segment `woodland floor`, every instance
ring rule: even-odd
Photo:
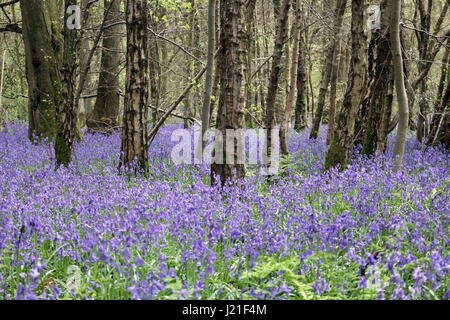
[[[308,132],[290,133],[288,146],[293,156],[282,164],[287,173],[270,181],[257,175],[254,169],[248,167],[248,177],[241,187],[219,189],[209,186],[209,167],[205,165],[175,165],[170,161],[172,125],[161,130],[150,149],[150,177],[128,177],[117,173],[120,144],[120,134],[108,136],[85,134],[83,141],[75,145],[75,157],[70,167],[56,170],[52,147],[47,144],[32,145],[28,140],[25,126],[11,123],[0,135],[0,299],[36,298],[41,299],[239,299],[450,299],[449,283],[450,155],[439,148],[426,148],[413,138],[408,139],[403,168],[397,175],[391,172],[392,136],[387,153],[367,159],[354,150],[349,168],[345,171],[321,172],[327,147],[324,142],[325,126],[318,140],[308,140]]]

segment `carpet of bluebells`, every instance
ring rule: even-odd
[[[307,131],[289,134],[290,157],[283,160],[283,174],[271,179],[259,176],[256,170],[248,169],[246,181],[239,187],[226,187],[221,190],[210,186],[208,165],[175,165],[169,160],[172,147],[171,133],[177,126],[172,124],[161,129],[150,149],[150,177],[117,174],[121,134],[107,136],[86,133],[83,140],[75,145],[73,164],[56,170],[52,146],[44,143],[32,144],[27,138],[27,128],[20,124],[10,124],[0,134],[0,299],[450,299],[449,221],[450,217],[450,155],[441,148],[426,148],[411,137],[407,143],[403,169],[397,175],[391,172],[392,136],[387,153],[367,158],[354,149],[348,170],[323,172],[322,167],[326,151],[324,127],[318,140],[309,140]]]

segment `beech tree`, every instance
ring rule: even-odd
[[[409,115],[408,100],[405,87],[403,72],[403,65],[400,38],[400,31],[399,29],[401,9],[401,0],[391,0],[391,22],[390,26],[391,32],[391,46],[394,71],[394,76],[398,105],[400,119],[399,120],[398,130],[393,153],[394,160],[393,165],[393,171],[397,172],[400,168],[402,164],[405,147]]]

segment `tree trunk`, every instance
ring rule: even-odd
[[[403,65],[400,38],[400,32],[399,28],[401,9],[401,0],[391,0],[391,46],[394,69],[394,77],[398,103],[399,115],[400,117],[396,140],[395,142],[393,156],[394,160],[393,165],[393,171],[397,172],[400,168],[402,164],[406,141],[406,137],[408,128],[409,111],[408,104],[408,100],[405,87],[403,73]]]
[[[3,53],[2,58],[1,69],[0,88],[0,133],[3,129],[3,123],[4,119],[3,112],[2,100],[3,94],[4,76],[5,67],[6,49]]]
[[[221,0],[220,5],[221,29],[220,39],[221,47],[219,55],[218,62],[221,66],[220,85],[220,93],[216,125],[226,141],[227,130],[242,130],[236,139],[243,139],[245,100],[245,83],[244,79],[245,59],[245,45],[246,37],[243,24],[244,14],[244,0]],[[219,152],[227,156],[222,163],[213,163],[211,167],[211,184],[219,183],[223,186],[227,181],[234,182],[245,177],[245,165],[238,163],[238,154],[245,150],[238,150],[235,139],[233,138],[234,147],[231,153],[227,154],[227,147],[225,142],[222,150],[215,149],[215,153]],[[216,181],[216,176],[221,180]]]
[[[427,9],[425,9],[424,0],[418,0],[417,2],[421,21],[420,26],[421,32],[416,32],[417,37],[418,41],[418,46],[419,58],[420,60],[418,70],[420,74],[426,67],[426,62],[429,58],[429,36],[431,25],[431,20],[432,0],[428,0],[428,4]],[[419,89],[420,94],[419,109],[416,134],[419,141],[422,142],[423,137],[426,132],[426,117],[428,110],[428,105],[426,97],[425,97],[427,89],[426,77],[422,82]]]
[[[144,172],[148,173],[148,156],[146,116],[146,112],[148,96],[148,50],[147,39],[148,13],[146,0],[126,1],[127,54],[126,67],[126,81],[123,124],[122,135],[120,168],[136,161],[139,166]]]
[[[213,99],[211,99],[210,106],[210,117],[209,122],[211,127],[214,114],[214,110],[218,101],[218,90],[221,71],[220,72],[220,67],[217,56],[214,61],[214,78],[212,88],[212,95]],[[215,11],[215,41],[216,45],[215,48],[217,52],[220,42],[220,1],[216,0]]]
[[[272,145],[272,130],[275,125],[275,100],[277,91],[280,72],[280,65],[283,48],[283,43],[285,38],[288,13],[289,13],[290,1],[288,0],[283,0],[283,1],[276,29],[277,31],[275,44],[272,61],[272,66],[269,78],[266,106],[266,143],[267,157],[270,158],[270,148]]]
[[[300,35],[298,46],[299,46],[297,69],[297,97],[295,107],[295,124],[294,129],[297,131],[303,130],[307,124],[307,119],[306,115],[307,107],[306,101],[307,95],[307,81],[306,76],[305,61],[306,47],[304,43],[303,37]],[[300,29],[304,28],[303,27],[302,18],[300,21]]]
[[[198,36],[199,30],[198,23],[198,13],[197,4],[195,0],[190,0],[191,6],[190,12],[188,13],[187,18],[189,22],[189,33],[187,38],[187,42],[189,45],[189,47],[196,48],[199,44]],[[184,100],[184,116],[187,118],[195,116],[196,96],[196,92],[192,92],[187,94]],[[188,81],[193,78],[194,75],[198,73],[199,65],[197,61],[193,61],[189,63],[186,63],[185,70],[187,77]],[[184,121],[184,128],[189,128],[190,123],[186,118]]]
[[[82,128],[86,126],[87,119],[91,117],[93,111],[92,100],[91,98],[84,98],[79,100],[76,111],[77,115],[77,131],[80,132]],[[90,39],[86,35],[80,40],[80,44],[78,50],[79,54],[80,66],[79,70],[85,70],[86,66],[89,61],[89,53],[91,49],[90,43]],[[91,26],[89,15],[86,10],[88,9],[88,4],[90,0],[82,0],[81,5],[85,18],[83,21],[83,26],[87,28]],[[86,85],[82,93],[83,94],[90,94],[94,91],[88,89],[94,86],[92,79],[92,75],[88,73],[85,81]]]
[[[288,96],[285,113],[280,129],[279,134],[280,135],[281,151],[282,155],[286,155],[289,153],[287,145],[287,131],[290,120],[292,116],[292,112],[294,107],[294,102],[297,84],[298,59],[299,53],[299,46],[300,38],[299,40],[301,13],[301,4],[300,0],[297,0],[296,5],[296,17],[294,23],[294,38],[293,36],[294,45],[292,53],[292,58],[290,76],[290,83],[288,92]]]
[[[365,132],[362,153],[368,155],[372,155],[377,151],[384,152],[387,144],[388,128],[392,106],[392,96],[391,94],[393,85],[392,66],[392,56],[390,48],[390,32],[389,28],[390,20],[390,13],[387,0],[384,0],[381,5],[381,29],[373,33],[376,54],[374,67],[373,69],[374,81],[370,84],[368,101],[369,109],[369,115]]]
[[[123,27],[119,24],[115,26],[106,28],[103,34],[103,39],[101,63],[101,67],[98,86],[97,97],[92,115],[92,119],[88,119],[87,123],[88,127],[95,130],[102,131],[111,127],[116,127],[118,123],[120,101],[119,90],[119,77],[121,42],[120,34]],[[108,26],[121,20],[121,14],[120,10],[121,0],[104,0],[104,8],[110,8],[108,12],[105,12],[105,26]]]
[[[252,128],[253,122],[251,115],[254,105],[254,92],[256,91],[251,77],[253,72],[253,60],[256,55],[255,42],[255,29],[254,12],[256,4],[256,0],[249,0],[246,11],[247,37],[247,60],[246,77],[247,81],[246,92],[246,120]]]
[[[29,125],[28,132],[30,140],[33,141],[33,135],[43,138],[47,138],[51,140],[55,137],[58,129],[56,117],[57,106],[61,104],[61,80],[59,70],[62,60],[62,53],[63,47],[61,34],[58,29],[58,11],[57,0],[49,0],[44,2],[39,0],[21,0],[20,3],[22,15],[22,26],[25,50],[26,70],[28,84],[29,108]]]
[[[215,4],[216,0],[209,0],[208,7],[208,41],[207,64],[207,68],[206,72],[205,81],[202,112],[202,134],[200,138],[201,140],[198,145],[201,146],[203,151],[204,143],[203,138],[206,132],[209,128],[210,122],[210,108],[212,88],[213,74],[214,59],[215,43]]]
[[[447,79],[447,86],[446,91],[442,100],[441,108],[440,108],[444,114],[444,117],[443,122],[439,131],[438,136],[436,139],[436,142],[441,143],[443,143],[447,150],[448,149],[450,148],[450,110],[449,106],[450,94],[450,76],[448,76]]]
[[[450,80],[450,76],[447,75],[448,71],[447,65],[450,63],[449,54],[450,51],[447,47],[442,60],[442,68],[441,75],[437,92],[436,99],[432,121],[430,133],[426,144],[430,146],[433,144],[435,137],[439,127],[440,121],[441,123],[442,115],[445,111],[446,104],[443,103],[442,96],[446,79],[447,76]],[[450,90],[447,84],[447,91]]]
[[[353,144],[354,126],[355,113],[361,102],[364,78],[366,37],[364,33],[364,26],[365,0],[354,0],[352,3],[352,20],[351,24],[352,44],[352,53],[347,88],[342,107],[336,122],[337,126],[329,149],[325,161],[325,170],[340,164],[340,170],[345,169],[347,163],[348,153]]]
[[[316,111],[313,121],[312,128],[310,134],[310,139],[317,139],[318,134],[324,108],[326,95],[330,81],[333,63],[333,62],[337,57],[337,44],[338,40],[333,37],[330,42],[328,50],[322,75],[322,84],[320,89]],[[335,12],[336,13],[334,25],[334,29],[337,34],[339,33],[342,26],[343,18],[345,11],[347,0],[337,0]]]
[[[55,154],[57,166],[61,165],[68,166],[72,157],[72,149],[76,123],[74,88],[77,58],[77,50],[76,46],[77,42],[77,29],[69,28],[67,23],[69,15],[65,10],[64,27],[64,46],[63,63],[61,71],[62,95],[62,101],[63,103],[57,106],[57,134],[55,138]],[[65,8],[76,4],[76,0],[65,0]]]

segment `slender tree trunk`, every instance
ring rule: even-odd
[[[101,63],[101,68],[99,76],[99,81],[96,101],[93,109],[92,119],[88,119],[87,124],[89,128],[101,131],[108,128],[117,126],[118,122],[120,101],[119,90],[119,77],[121,42],[120,34],[123,27],[119,24],[115,26],[106,28],[103,34],[103,39]],[[121,20],[121,14],[120,10],[121,0],[104,0],[104,6],[105,10],[109,7],[109,11],[105,12],[105,26],[108,26]]]
[[[246,11],[247,37],[247,53],[248,51],[247,60],[246,77],[247,81],[246,92],[246,123],[247,121],[252,128],[253,122],[252,118],[250,114],[253,110],[255,88],[251,77],[253,72],[253,60],[256,54],[255,43],[255,26],[254,13],[256,4],[256,0],[249,0]]]
[[[275,126],[275,100],[277,91],[281,65],[280,64],[282,55],[284,41],[286,33],[287,20],[290,4],[290,0],[283,0],[276,30],[277,30],[276,38],[272,61],[272,66],[269,78],[266,106],[266,135],[267,139],[265,148],[267,148],[267,157],[270,158],[270,148],[272,145],[272,130]]]
[[[286,107],[285,114],[281,126],[279,133],[280,136],[281,150],[282,155],[286,155],[289,153],[287,145],[287,131],[294,107],[294,102],[297,84],[298,59],[299,51],[299,44],[300,40],[299,37],[300,29],[299,31],[301,16],[301,4],[300,0],[297,0],[296,5],[296,17],[294,23],[294,38],[293,36],[294,45],[292,53],[292,58],[290,76],[290,82]]]
[[[284,68],[281,68],[280,72],[284,75],[284,99],[283,103],[275,103],[276,113],[276,119],[278,120],[277,125],[280,124],[280,129],[285,115],[285,111],[288,103],[290,92],[290,81],[291,47],[290,38],[291,40],[290,18],[289,13],[286,24],[286,33],[284,42],[285,44],[284,53],[284,57],[282,57]],[[291,2],[293,3],[296,1],[294,0]]]
[[[202,146],[202,151],[205,144],[204,143],[203,138],[206,132],[209,128],[210,122],[210,108],[212,88],[213,74],[214,59],[215,43],[215,6],[216,0],[209,0],[208,7],[208,44],[207,63],[207,67],[205,79],[205,86],[203,99],[202,116],[202,129],[201,142],[197,145]]]
[[[218,92],[220,76],[221,72],[217,57],[216,57],[214,61],[214,78],[212,88],[212,95],[213,99],[211,99],[210,106],[210,117],[209,122],[211,127],[214,114],[214,110],[218,101]],[[215,44],[216,42],[215,48],[217,52],[220,42],[220,0],[216,0],[215,7]]]
[[[330,103],[328,121],[327,135],[326,142],[328,146],[330,144],[334,133],[335,125],[336,104],[337,92],[337,84],[339,69],[339,60],[338,58],[340,54],[339,53],[341,50],[341,46],[340,35],[337,35],[338,38],[336,47],[337,53],[333,60],[331,77],[330,82]]]
[[[431,26],[432,0],[427,1],[428,4],[427,9],[425,9],[424,0],[417,0],[420,16],[420,28],[423,32],[417,32],[419,57],[421,61],[419,64],[419,74],[426,68],[426,62],[429,57],[429,35]],[[428,105],[427,100],[425,96],[427,91],[427,81],[426,77],[421,83],[419,93],[420,91],[419,111],[417,125],[417,132],[416,130],[417,139],[421,142],[426,131],[427,124],[426,121],[426,116],[428,112]]]
[[[157,117],[158,111],[156,110],[160,108],[160,82],[159,80],[161,72],[159,54],[159,49],[157,37],[151,33],[149,33],[149,71],[150,93],[150,104],[157,109],[153,109],[151,113],[153,126],[157,121]],[[154,18],[155,12],[149,15],[149,24],[154,32],[158,32],[157,23]]]
[[[187,42],[191,48],[196,48],[199,44],[198,36],[199,32],[198,21],[198,13],[197,2],[194,0],[190,0],[191,8],[188,16],[189,22],[189,32]],[[187,118],[195,116],[196,96],[197,92],[191,92],[186,95],[184,102],[184,116]],[[192,79],[193,75],[197,74],[199,69],[198,61],[193,61],[190,63],[186,63],[185,71],[188,79]],[[190,124],[188,120],[184,120],[184,128],[189,128]]]
[[[393,171],[397,172],[400,168],[402,164],[406,141],[406,137],[408,128],[409,111],[408,104],[408,100],[405,87],[403,73],[403,65],[400,38],[400,32],[399,28],[401,9],[401,0],[391,0],[391,46],[394,69],[394,77],[398,103],[399,115],[400,117],[396,140],[395,142],[393,155],[394,159],[393,166]]]
[[[2,59],[1,75],[0,82],[0,132],[2,131],[3,127],[3,120],[4,122],[3,115],[3,107],[2,102],[3,92],[4,76],[5,66],[6,50],[3,52]]]
[[[448,150],[450,147],[450,102],[449,104],[450,98],[450,76],[447,76],[447,86],[446,91],[442,100],[441,107],[440,109],[444,115],[443,123],[439,129],[439,124],[437,127],[438,134],[436,140],[437,143],[443,143]]]
[[[82,98],[78,103],[77,110],[77,131],[81,131],[81,128],[85,127],[87,119],[91,117],[93,111],[92,100],[91,98]],[[89,57],[89,53],[91,49],[89,37],[85,35],[80,41],[79,50],[78,48],[79,54],[80,66],[79,70],[85,70]],[[86,11],[88,8],[88,4],[90,0],[82,0],[81,4],[82,10],[84,13],[83,27],[89,28],[91,19],[88,17],[90,16]],[[88,73],[85,81],[86,85],[84,90],[83,90],[82,94],[89,94],[93,93],[88,89],[93,86],[92,75]],[[80,77],[78,77],[78,85],[79,83]]]
[[[328,88],[330,82],[333,62],[337,58],[338,46],[338,39],[333,37],[330,42],[325,61],[325,65],[323,70],[322,79],[322,85],[320,89],[317,106],[316,112],[314,116],[312,128],[310,134],[310,139],[317,139],[318,134],[321,121],[323,113],[325,103],[325,99]],[[337,35],[339,33],[342,26],[343,18],[345,11],[347,0],[337,0],[335,12],[336,13],[334,25],[334,29]]]
[[[244,0],[220,0],[221,34],[220,36],[221,48],[219,55],[218,62],[221,66],[220,87],[220,93],[217,117],[217,129],[222,133],[225,142],[227,139],[228,129],[232,129],[235,133],[241,131],[242,134],[237,134],[237,140],[243,139],[245,100],[245,83],[244,79],[245,67],[245,46],[246,36],[244,30]],[[222,163],[213,163],[211,167],[211,183],[219,183],[223,186],[227,180],[233,183],[240,179],[245,177],[245,165],[238,163],[238,154],[245,150],[238,150],[235,138],[231,138],[232,142],[234,146],[231,153],[227,153],[227,146],[224,142],[222,150],[215,149],[215,153],[222,153],[222,156],[227,155]],[[216,175],[220,180],[216,181]]]
[[[123,126],[122,133],[121,154],[120,167],[136,162],[146,172],[148,172],[148,156],[146,116],[146,112],[148,96],[148,48],[147,41],[148,13],[146,0],[134,0],[126,2],[127,53],[126,68],[126,81]]]
[[[342,107],[336,122],[337,126],[329,149],[325,161],[325,170],[340,164],[340,170],[344,170],[347,164],[348,153],[353,145],[354,125],[355,113],[362,100],[363,83],[364,81],[366,37],[364,33],[364,27],[365,21],[364,17],[365,9],[365,0],[354,0],[352,3],[352,20],[351,24],[352,44],[352,54],[348,79],[348,84]]]
[[[450,50],[447,47],[442,60],[442,68],[441,75],[437,92],[436,99],[432,121],[430,133],[426,144],[430,146],[433,144],[435,137],[439,127],[440,121],[441,123],[442,115],[445,111],[446,106],[443,102],[442,98],[446,77],[449,78],[447,65],[450,64],[449,54]],[[447,87],[447,91],[450,90],[448,85]]]
[[[297,97],[295,107],[295,124],[294,129],[297,131],[303,130],[307,124],[307,119],[306,115],[307,109],[307,84],[305,64],[305,51],[306,47],[302,35],[300,35],[298,46],[299,46],[298,60],[297,67]],[[300,19],[300,29],[304,28],[303,27],[302,19]]]
[[[72,157],[72,151],[73,141],[75,134],[76,117],[74,99],[74,88],[77,58],[77,29],[69,28],[67,23],[69,15],[65,10],[64,27],[64,45],[63,62],[61,72],[62,94],[62,103],[57,106],[57,133],[55,137],[55,154],[57,165],[61,165],[68,166]],[[65,8],[76,4],[76,0],[65,0]]]

